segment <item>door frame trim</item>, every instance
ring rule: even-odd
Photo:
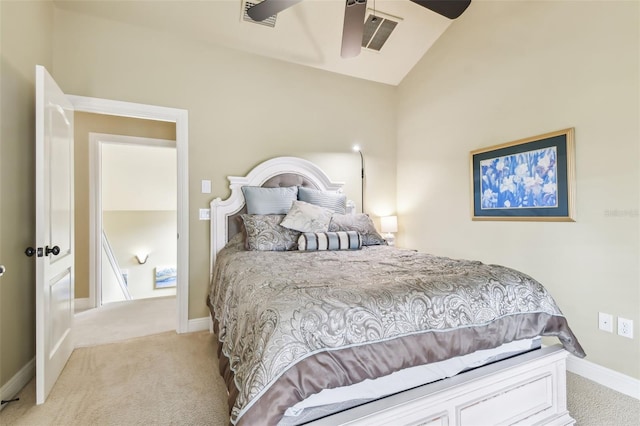
[[[177,252],[177,285],[176,294],[178,325],[176,329],[177,333],[185,333],[189,331],[188,319],[189,313],[189,224],[188,157],[188,110],[151,105],[72,95],[66,95],[77,112],[85,112],[170,122],[176,123],[177,186],[177,225],[178,231]],[[95,262],[92,257],[91,262]],[[90,289],[94,286],[90,285]]]
[[[102,186],[103,182],[102,169],[102,150],[104,144],[137,146],[162,147],[176,149],[176,142],[172,140],[102,133],[89,132],[89,175],[90,225],[89,239],[90,253],[90,276],[93,280],[93,285],[89,285],[89,303],[92,308],[102,306],[102,299],[99,295],[102,291],[102,273],[103,269],[102,258],[102,247],[103,211]]]

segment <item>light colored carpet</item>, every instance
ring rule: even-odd
[[[225,385],[218,372],[215,345],[215,336],[205,331],[179,335],[173,332],[128,340],[123,342],[76,349],[44,405],[35,406],[35,384],[33,380],[18,394],[20,400],[9,404],[0,413],[0,425],[33,426],[62,425],[66,426],[193,425],[223,426],[229,423]],[[599,385],[580,376],[568,373],[567,380],[568,407],[578,426],[640,426],[640,401]]]
[[[640,401],[634,398],[607,388],[576,374],[567,373],[567,400],[568,408],[577,425],[582,426],[640,426]]]
[[[173,332],[133,339],[123,342],[76,349],[53,389],[46,403],[39,406],[35,406],[35,380],[31,381],[18,395],[20,400],[9,404],[0,413],[0,424],[37,426],[58,425],[72,426],[79,425],[206,425],[221,426],[229,424],[225,385],[218,372],[214,335],[204,331],[179,335]]]
[[[126,340],[132,338],[156,334],[171,330],[175,331],[177,327],[177,304],[175,296],[162,297],[110,303],[98,308],[80,312],[75,315],[74,322],[74,339],[75,347],[89,346]]]

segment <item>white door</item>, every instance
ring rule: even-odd
[[[36,257],[36,404],[44,403],[73,350],[72,324],[74,312],[74,228],[73,117],[73,107],[44,67],[36,65]]]

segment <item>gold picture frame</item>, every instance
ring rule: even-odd
[[[574,127],[471,151],[470,156],[471,202],[472,220],[539,221],[575,221],[575,150]]]

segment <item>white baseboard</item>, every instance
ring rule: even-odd
[[[210,317],[201,317],[203,318],[190,319],[188,322],[188,332],[193,332],[197,331],[210,330]]]
[[[6,383],[0,389],[0,398],[3,400],[8,400],[14,398],[32,379],[35,375],[35,357],[34,357]],[[5,405],[2,405],[0,409],[1,410]]]
[[[640,400],[640,380],[631,377],[599,365],[583,359],[570,355],[567,360],[567,370],[616,391]]]

